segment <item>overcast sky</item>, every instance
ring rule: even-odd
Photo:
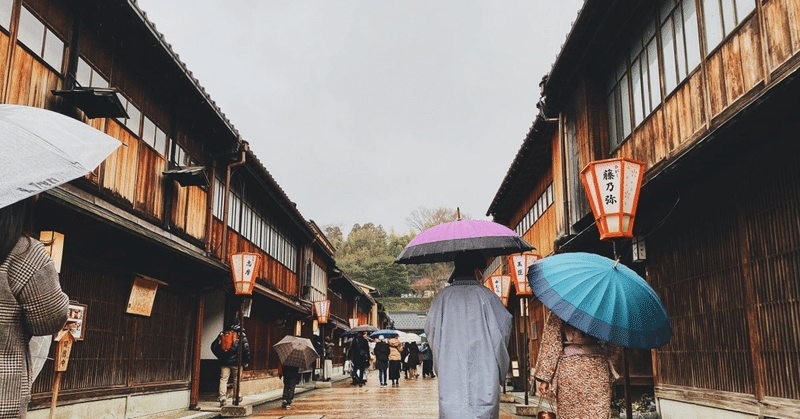
[[[347,233],[354,223],[372,222],[402,234],[410,230],[405,219],[416,207],[459,207],[473,219],[483,218],[535,117],[541,78],[549,71],[582,4],[582,0],[308,0],[138,0],[141,7],[242,136],[304,216],[322,226],[337,223]]]

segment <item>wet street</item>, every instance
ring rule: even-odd
[[[348,380],[335,383],[331,389],[318,389],[297,395],[290,409],[282,409],[279,400],[256,407],[251,417],[266,418],[321,419],[358,419],[389,418],[393,419],[408,418],[438,418],[437,379],[426,379],[406,380],[401,377],[399,387],[379,387],[377,371],[371,371],[368,377],[368,383],[362,387],[352,386]],[[500,419],[510,419],[519,417],[512,414],[514,407],[514,403],[502,403]]]

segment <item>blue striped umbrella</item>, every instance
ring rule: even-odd
[[[631,269],[610,259],[598,255],[586,253],[565,253],[538,260],[529,268],[528,279],[535,295],[554,313],[569,324],[590,335],[622,347],[645,349],[660,347],[667,344],[673,333],[665,310],[658,296],[649,284]]]

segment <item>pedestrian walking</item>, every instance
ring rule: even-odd
[[[618,347],[604,342],[573,327],[551,312],[544,328],[535,374],[539,394],[548,395],[552,391],[551,382],[558,382],[555,394],[559,419],[596,418],[610,418],[611,393],[614,380],[618,377],[614,369],[612,360],[619,352]]]
[[[330,337],[325,337],[324,354],[324,358],[323,377],[324,381],[331,381],[332,377],[332,369],[333,351],[334,345]]]
[[[243,328],[240,326],[238,318],[234,317],[212,343],[211,347],[212,353],[220,360],[220,378],[218,396],[218,400],[221,406],[227,405],[227,388],[229,379],[232,375],[235,381],[241,373],[238,367],[239,363],[238,357],[239,345],[242,345],[242,367],[246,367],[250,361],[249,344]],[[241,388],[239,388],[239,393],[233,396],[241,403]]]
[[[455,266],[451,279],[452,283],[437,294],[428,312],[425,331],[433,352],[435,370],[439,378],[439,418],[463,419],[472,418],[498,418],[500,391],[509,366],[508,344],[511,332],[513,318],[497,296],[480,282],[486,261],[479,253],[466,252],[455,255]]]
[[[361,333],[353,338],[348,354],[352,363],[353,372],[352,373],[353,385],[363,386],[366,382],[365,376],[370,360],[370,352],[369,345],[366,339],[366,333]]]
[[[433,354],[429,344],[427,342],[423,342],[421,346],[422,364],[422,378],[430,377],[434,379],[435,375],[433,372]]]
[[[417,379],[418,375],[417,368],[420,363],[421,359],[421,355],[418,346],[415,342],[411,342],[408,347],[409,348],[408,361],[408,371],[410,379]]]
[[[378,369],[380,386],[385,388],[387,385],[387,372],[389,364],[390,347],[384,336],[380,336],[379,341],[375,344],[374,353],[376,361],[375,362],[375,369]]]
[[[30,397],[31,373],[28,343],[32,336],[50,335],[60,331],[69,316],[69,298],[61,289],[53,262],[41,243],[27,235],[30,208],[36,198],[28,198],[0,209],[0,305],[0,334],[3,342],[0,353],[0,418],[25,418]]]
[[[409,342],[404,342],[403,345],[401,353],[402,361],[402,369],[404,373],[404,378],[407,379],[409,378],[408,363],[408,356],[410,351],[409,348]]]
[[[388,340],[390,351],[388,359],[389,361],[389,378],[392,382],[392,386],[399,386],[399,381],[402,358],[401,351],[402,353],[402,343],[395,337]]]
[[[281,364],[279,366],[279,378],[283,378],[284,386],[282,396],[282,407],[286,409],[290,409],[294,396],[296,387],[300,380],[300,374],[299,367]]]

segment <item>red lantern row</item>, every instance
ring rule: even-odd
[[[538,254],[530,253],[524,253],[526,254],[521,254],[509,256],[508,261],[509,266],[516,289],[517,295],[531,295],[533,294],[527,279],[528,268],[537,260],[541,258]]]

